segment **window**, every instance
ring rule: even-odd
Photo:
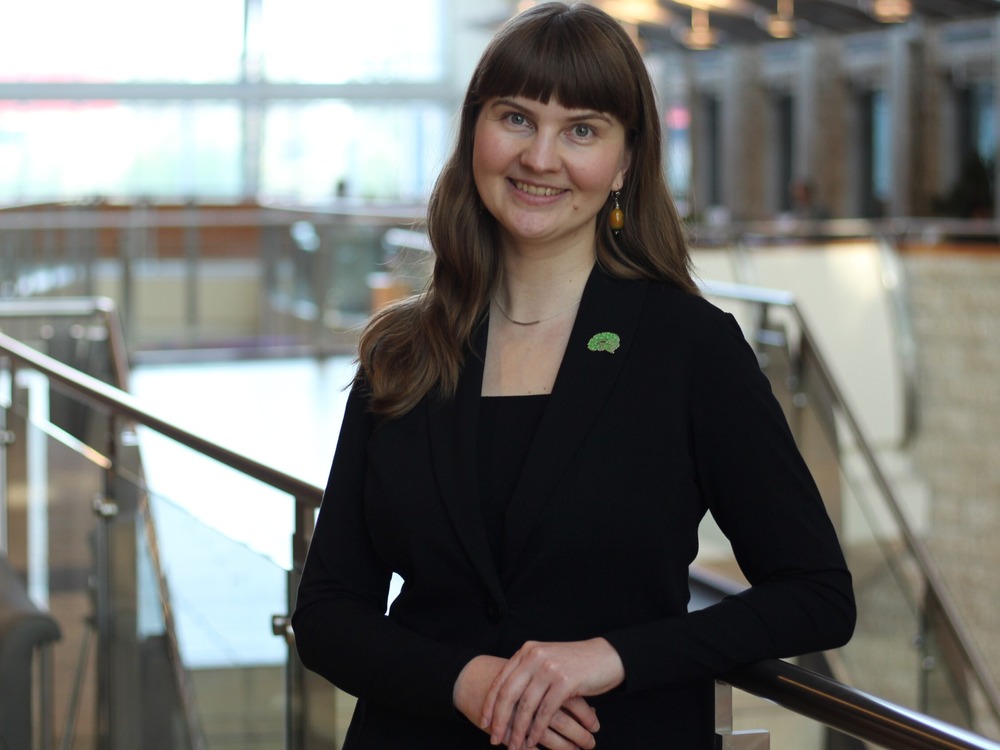
[[[690,202],[692,158],[691,137],[691,114],[687,106],[679,102],[668,107],[665,118],[665,133],[667,149],[666,163],[668,183],[672,195],[681,213],[686,215]]]
[[[243,0],[173,0],[164,3],[151,0],[29,0],[0,0],[0,80],[32,82],[212,82],[236,80],[240,74],[243,26]]]
[[[0,79],[17,91],[0,106],[0,203],[82,199],[99,195],[116,199],[241,199],[259,194],[293,200],[325,201],[336,193],[368,198],[426,198],[447,146],[452,103],[445,77],[447,0],[173,0],[168,4],[155,0],[0,0]],[[329,84],[318,101],[291,89],[290,100],[269,100],[267,84]],[[361,95],[364,100],[340,98],[339,84],[390,83],[389,101],[372,101],[367,92],[350,87],[342,96]],[[56,101],[46,84],[69,84],[65,100]],[[204,84],[223,84],[222,99],[206,99]],[[90,100],[88,84],[100,83],[102,101]]]
[[[442,2],[436,0],[263,0],[261,30],[264,79],[272,81],[311,83],[432,82],[442,78],[444,68]]]
[[[297,104],[272,104],[265,115],[261,171],[261,193],[270,199],[312,202],[322,202],[336,196],[370,199],[410,199],[426,197],[443,161],[448,135],[448,117],[440,104],[417,102],[397,104],[326,101]]]
[[[773,166],[777,189],[776,194],[778,212],[788,212],[794,209],[791,191],[795,181],[794,166],[795,129],[794,110],[795,101],[790,93],[779,93],[773,99],[774,137]]]
[[[240,124],[238,107],[224,102],[197,103],[63,102],[18,102],[0,101],[0,163],[13,166],[0,174],[0,204],[102,196],[114,198],[125,196],[181,200],[191,197],[233,199],[240,195]]]
[[[959,117],[960,140],[961,152],[960,157],[975,152],[984,163],[991,163],[996,155],[996,117],[994,107],[994,87],[992,81],[977,81],[960,92]]]
[[[862,217],[879,217],[884,215],[890,194],[892,162],[889,101],[885,91],[868,91],[860,94],[861,136],[859,140],[861,150],[860,189]]]

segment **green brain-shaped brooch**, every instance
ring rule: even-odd
[[[619,348],[621,342],[620,338],[617,334],[610,332],[602,332],[596,334],[589,339],[587,346],[588,350],[596,352],[602,351],[612,354]]]

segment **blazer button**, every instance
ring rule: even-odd
[[[487,616],[490,621],[495,624],[501,621],[503,614],[499,605],[494,602],[490,602],[487,607]]]

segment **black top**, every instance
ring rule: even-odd
[[[481,506],[491,552],[499,569],[502,546],[505,514],[515,490],[527,454],[548,399],[545,394],[489,397],[483,398],[480,403],[478,441],[478,463]]]
[[[831,521],[756,358],[734,319],[700,298],[662,283],[614,279],[596,268],[588,281],[552,392],[531,441],[504,519],[502,566],[497,570],[482,519],[477,445],[488,324],[475,331],[453,397],[434,390],[404,416],[387,421],[370,413],[364,381],[353,388],[302,578],[293,623],[303,664],[359,698],[343,750],[452,750],[488,747],[489,737],[454,709],[454,680],[469,661],[480,653],[508,657],[527,641],[577,641],[603,636],[621,656],[627,678],[621,688],[590,699],[601,720],[597,741],[602,750],[711,750],[714,746],[714,678],[755,661],[834,648],[849,639],[856,618],[850,578]],[[726,534],[751,588],[701,610],[689,611],[688,568],[698,551],[698,524],[708,511]],[[406,581],[386,615],[386,600],[394,571]]]

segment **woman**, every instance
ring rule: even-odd
[[[855,619],[850,577],[829,519],[752,352],[732,319],[697,296],[684,238],[663,180],[659,122],[648,74],[634,45],[613,20],[592,6],[548,3],[517,16],[500,30],[477,65],[463,105],[458,141],[431,198],[427,223],[437,262],[427,292],[375,316],[361,338],[359,368],[302,580],[293,625],[302,662],[359,699],[344,749],[523,747],[570,748],[709,748],[713,746],[713,677],[751,662],[839,646],[850,637]],[[697,613],[688,613],[687,570],[697,551],[697,525],[708,510],[729,537],[751,588]],[[386,597],[393,571],[406,581],[386,615]]]

